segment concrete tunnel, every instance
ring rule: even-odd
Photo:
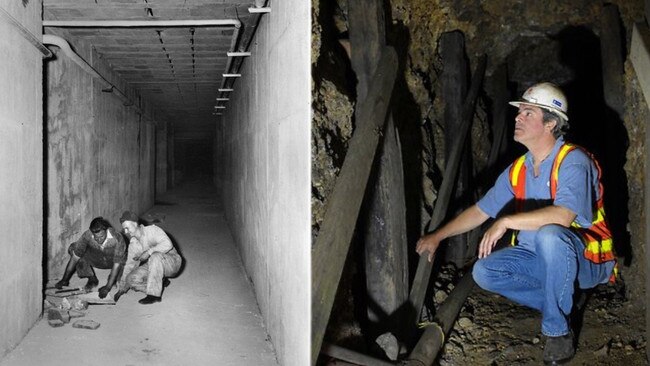
[[[6,89],[0,98],[0,165],[4,173],[0,183],[0,216],[5,236],[0,248],[0,364],[34,364],[36,359],[21,354],[36,339],[35,349],[47,349],[60,342],[52,353],[40,356],[56,364],[64,363],[66,351],[73,352],[80,363],[178,364],[174,357],[188,347],[195,354],[183,360],[196,364],[251,364],[262,351],[253,344],[246,350],[230,347],[231,354],[219,354],[224,346],[200,341],[219,333],[225,338],[249,331],[264,335],[268,364],[301,365],[309,363],[310,283],[310,151],[310,3],[296,0],[278,1],[229,0],[225,1],[108,1],[0,0],[0,80]],[[220,257],[228,252],[219,241],[230,240],[242,277],[252,295],[248,304],[230,304],[259,316],[258,327],[231,321],[221,325],[209,320],[192,330],[152,328],[145,315],[116,333],[62,336],[56,329],[41,328],[45,287],[60,278],[68,258],[67,247],[85,231],[93,217],[102,216],[120,230],[119,217],[127,208],[144,217],[165,213],[161,226],[175,237],[182,252],[204,241],[212,255],[188,258],[178,281],[194,266],[200,269],[211,302],[205,303],[206,315],[219,312],[225,300],[210,292],[212,275],[216,281],[226,269],[218,267]],[[144,348],[139,356],[117,347],[123,358],[113,358],[104,346],[75,353],[74,346],[96,336],[105,345],[136,334],[150,343],[156,336],[181,345],[178,349]],[[195,305],[165,299],[170,311],[155,310],[161,318],[196,313]],[[172,224],[174,218],[192,217],[205,208],[200,220],[190,220],[193,229]],[[138,311],[136,302],[117,310],[98,309],[115,315]],[[189,297],[199,283],[186,280],[185,290]],[[33,332],[44,332],[43,338],[30,338]],[[101,284],[108,273],[97,272]]]

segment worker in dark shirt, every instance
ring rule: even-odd
[[[115,231],[108,221],[99,216],[92,220],[88,230],[84,232],[80,238],[69,246],[68,250],[70,257],[62,279],[54,286],[59,289],[68,285],[71,277],[76,269],[79,278],[88,278],[85,289],[88,293],[99,284],[93,268],[106,269],[111,269],[106,285],[99,288],[99,298],[105,298],[120,277],[126,260],[126,243],[121,233]]]

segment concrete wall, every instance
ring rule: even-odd
[[[156,180],[155,178],[156,186],[156,196],[167,191],[167,167],[168,169],[167,156],[168,153],[167,148],[167,140],[168,132],[164,125],[161,124],[160,128],[157,129],[156,134]]]
[[[42,193],[43,177],[42,152],[43,123],[41,103],[42,99],[41,79],[42,75],[42,55],[4,16],[0,16],[0,83],[3,87],[0,97],[0,170],[2,174],[0,181],[0,226],[3,232],[0,252],[0,359],[17,345],[41,314],[42,302],[42,271],[41,267],[42,253],[43,198]],[[22,25],[36,39],[41,39],[40,17],[41,1],[30,1],[24,5],[21,1],[0,0],[0,8]]]
[[[250,49],[253,55],[245,60],[241,72],[243,76],[236,82],[223,118],[218,123],[217,137],[219,184],[224,200],[225,210],[230,227],[243,259],[245,267],[254,284],[256,295],[279,360],[282,365],[308,365],[310,361],[310,290],[311,286],[310,267],[310,126],[311,106],[310,77],[311,18],[310,1],[296,0],[270,1],[272,12],[263,16]]]
[[[134,107],[127,107],[114,94],[101,91],[103,85],[88,74],[55,47],[56,59],[48,62],[46,66],[47,160],[47,203],[48,279],[60,278],[68,259],[67,247],[85,231],[94,217],[102,216],[110,221],[116,228],[121,228],[118,219],[123,211],[129,209],[141,214],[154,204],[156,157],[156,127],[153,121],[153,114],[145,105],[141,106],[146,114],[140,115]],[[69,39],[78,53],[106,78],[114,83],[122,90],[127,90],[127,95],[133,95],[120,80],[95,54],[90,44]],[[167,177],[160,177],[165,183]]]

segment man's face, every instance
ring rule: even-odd
[[[95,232],[92,232],[93,237],[96,242],[101,244],[102,243],[103,243],[107,236],[107,234],[106,230],[102,229],[99,230]]]
[[[546,134],[550,132],[553,126],[549,126],[549,123],[545,124],[543,120],[543,113],[541,108],[535,106],[524,104],[520,104],[518,113],[515,119],[514,140],[525,145],[528,142],[535,141]]]
[[[122,227],[125,233],[131,236],[134,236],[137,228],[137,223],[127,220],[123,222],[122,223]]]

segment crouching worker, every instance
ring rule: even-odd
[[[159,227],[155,225],[144,226],[138,224],[138,216],[130,211],[125,211],[120,219],[124,232],[130,236],[127,259],[119,290],[114,296],[115,302],[131,288],[146,293],[146,297],[138,301],[142,304],[150,304],[161,301],[163,282],[168,282],[165,277],[175,276],[179,271],[182,263],[182,259],[167,234]]]
[[[109,222],[101,217],[96,217],[91,222],[88,230],[84,232],[80,238],[69,246],[70,259],[65,269],[64,277],[54,285],[58,289],[69,285],[69,281],[75,269],[79,278],[88,278],[85,289],[88,293],[99,284],[93,268],[106,269],[111,269],[106,285],[99,288],[99,298],[105,298],[121,275],[126,259],[126,245],[123,236],[112,227]]]

